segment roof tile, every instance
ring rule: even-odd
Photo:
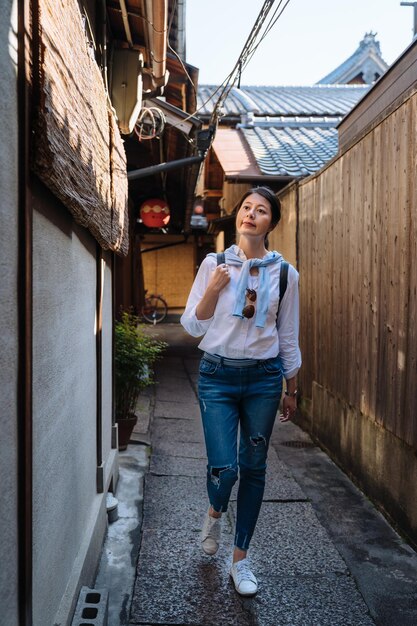
[[[306,176],[316,171],[337,154],[338,148],[338,136],[336,128],[304,127],[295,128],[291,127],[265,128],[256,126],[252,128],[240,128],[245,137],[261,171],[265,175],[301,177]]]
[[[224,115],[234,117],[239,117],[251,112],[261,116],[299,116],[331,116],[347,114],[370,87],[369,85],[314,85],[312,86],[261,86],[233,87],[223,105]],[[211,114],[214,104],[218,97],[217,87],[208,85],[200,85],[198,91],[198,105],[196,115],[201,116],[207,116]]]

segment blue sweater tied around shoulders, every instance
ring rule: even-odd
[[[243,260],[234,252],[232,248],[225,249],[225,262],[230,265],[242,266],[240,275],[236,290],[236,298],[233,313],[234,316],[244,318],[242,311],[245,305],[246,297],[246,289],[248,285],[249,276],[251,267],[259,267],[259,286],[257,298],[256,317],[255,316],[256,327],[263,328],[265,324],[269,303],[269,272],[266,271],[266,267],[271,264],[282,260],[282,256],[276,251],[271,251],[262,259],[255,258]],[[208,256],[217,258],[216,253],[209,253]]]

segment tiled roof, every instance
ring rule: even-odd
[[[294,120],[289,124],[283,123],[268,126],[267,122],[260,124],[256,123],[251,127],[238,127],[244,135],[263,175],[274,176],[292,176],[297,177],[306,176],[320,169],[323,165],[337,154],[338,148],[338,134],[335,126],[339,118],[332,121],[318,122],[311,121],[308,125],[298,124]]]
[[[380,76],[388,69],[388,65],[383,59],[381,55],[380,44],[375,38],[375,33],[366,33],[364,38],[360,43],[356,51],[340,65],[317,83],[320,84],[326,84],[343,83],[345,84],[354,79],[361,74],[364,82],[371,84],[376,80],[376,75]]]
[[[233,87],[223,105],[223,112],[226,117],[238,117],[252,112],[256,115],[265,116],[327,116],[344,115],[348,113],[369,88],[368,85],[315,85],[311,86],[261,86]],[[213,86],[201,85],[198,90],[197,116],[206,117],[211,114],[214,104],[218,97],[218,93],[210,100],[217,87]]]

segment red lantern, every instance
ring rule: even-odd
[[[151,228],[162,228],[167,225],[170,219],[170,215],[169,208],[165,201],[161,199],[157,199],[153,198],[145,201],[140,208],[140,217],[145,225]]]

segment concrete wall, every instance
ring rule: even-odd
[[[88,232],[75,224],[68,212],[47,191],[35,189],[34,203],[33,264],[33,548],[33,578],[34,626],[67,624],[81,584],[92,584],[106,526],[105,494],[97,494],[96,471],[97,466],[96,451],[97,378],[96,365],[96,243]],[[114,471],[116,454],[111,448],[111,275],[107,262],[102,262],[103,290],[103,462],[105,469],[105,492]]]
[[[112,311],[112,288],[111,255],[105,252],[103,262],[103,309],[104,313],[103,317],[102,338],[102,353],[104,356],[102,363],[102,421],[106,426],[103,430],[103,436],[102,443],[104,460],[112,460],[111,451],[111,431],[112,409],[112,334],[113,330]],[[112,469],[111,465],[106,467],[105,474],[105,481],[107,482]]]
[[[17,439],[17,375],[18,371],[17,312],[17,234],[18,230],[17,145],[18,138],[17,107],[17,4],[15,0],[3,0],[0,4],[0,89],[2,95],[0,99],[0,187],[1,191],[0,214],[0,273],[1,277],[0,316],[0,448],[1,502],[0,529],[0,623],[12,626],[18,623],[17,594],[17,461],[16,449]]]

